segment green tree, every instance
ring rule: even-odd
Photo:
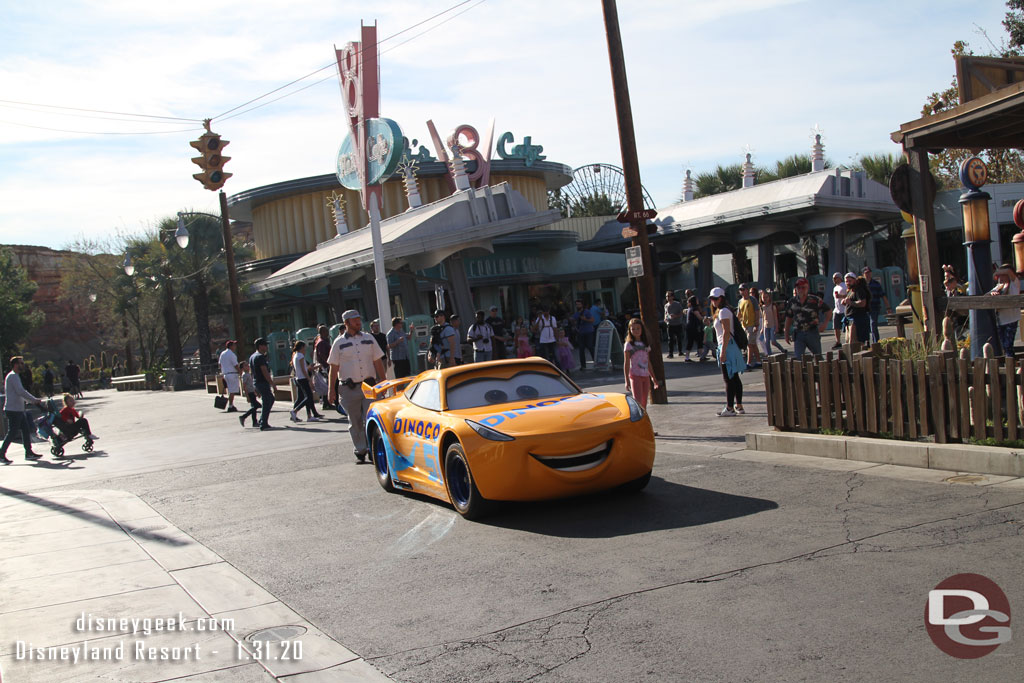
[[[7,359],[20,352],[20,346],[34,330],[44,322],[44,313],[33,308],[32,298],[37,288],[37,284],[29,279],[26,271],[21,266],[12,250],[0,246],[0,352],[5,368]]]
[[[171,245],[169,262],[174,276],[173,287],[191,299],[195,318],[195,327],[201,363],[205,365],[214,362],[211,350],[212,342],[211,318],[229,312],[229,293],[222,224],[218,217],[185,211],[190,240],[185,250]],[[232,244],[236,258],[244,262],[253,255],[250,246],[236,240]],[[167,219],[161,223],[161,234],[169,237],[173,235],[172,226],[176,228],[176,219]]]
[[[743,166],[738,163],[725,166],[718,164],[713,172],[699,173],[694,180],[695,186],[694,197],[699,198],[742,188]]]
[[[105,347],[124,350],[125,371],[130,373],[162,366],[166,359],[166,341],[161,298],[152,279],[154,261],[151,256],[153,235],[120,235],[102,240],[79,238],[67,248],[79,254],[78,258],[68,259],[62,276],[61,299],[73,310],[87,312],[86,317],[94,322],[97,335]],[[130,253],[137,272],[132,276],[126,275],[123,268],[124,254]]]
[[[898,167],[907,164],[906,160],[902,155],[894,154],[874,154],[859,157],[854,170],[863,170],[868,178],[887,186],[893,174]],[[902,237],[902,233],[906,225],[901,218],[879,227],[884,236],[882,243],[885,251],[894,264],[906,270],[907,266],[905,245]],[[864,241],[860,241],[857,246],[857,251],[862,251]],[[864,235],[865,239],[870,235]]]
[[[941,189],[959,189],[961,185],[959,178],[959,167],[964,160],[973,156],[980,156],[988,166],[988,183],[1024,182],[1024,158],[1020,151],[1012,149],[989,149],[976,153],[970,149],[949,148],[930,155],[930,167]],[[1006,57],[1021,56],[1021,49],[1024,45],[1024,20],[1022,0],[1008,0],[1007,5],[1009,9],[1003,23],[1009,34],[1009,40],[996,44],[983,33],[991,49],[983,56],[994,57]],[[930,116],[960,105],[958,81],[954,73],[950,86],[943,90],[929,94],[921,112],[923,116]],[[951,50],[954,59],[975,54],[966,41],[955,41]]]
[[[621,204],[613,201],[606,193],[595,193],[572,202],[569,211],[571,217],[585,217],[618,215],[623,209]]]

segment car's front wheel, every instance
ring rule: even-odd
[[[475,483],[463,447],[457,441],[448,447],[445,457],[445,482],[450,499],[457,512],[466,519],[471,520],[478,519],[486,514],[490,502],[482,497]]]
[[[390,493],[396,490],[391,478],[385,444],[382,434],[375,425],[371,430],[370,449],[378,482],[384,490]]]

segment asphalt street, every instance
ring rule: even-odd
[[[97,392],[81,403],[102,439],[92,457],[31,465],[20,460],[0,472],[0,494],[45,497],[65,489],[128,491],[329,636],[396,681],[573,681],[952,680],[1001,681],[1019,679],[1024,646],[1018,638],[979,660],[957,660],[937,650],[924,629],[927,591],[960,571],[984,574],[1001,586],[1013,607],[1024,610],[1024,575],[1019,571],[1024,531],[1023,481],[987,476],[950,484],[948,472],[745,451],[744,433],[767,428],[759,373],[747,375],[747,417],[715,418],[724,401],[721,378],[712,365],[668,362],[670,404],[650,408],[659,439],[653,479],[638,495],[604,495],[542,504],[509,504],[481,523],[465,522],[448,506],[424,497],[382,492],[370,466],[354,463],[344,421],[288,426],[285,406],[279,403],[272,422],[283,428],[262,434],[211,408],[212,397],[199,393]],[[619,391],[620,380],[607,377],[580,380],[594,389]]]

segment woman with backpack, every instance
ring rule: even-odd
[[[724,417],[745,413],[742,403],[743,386],[740,375],[748,366],[736,338],[743,332],[738,326],[736,316],[726,303],[725,292],[722,288],[716,287],[711,290],[709,297],[713,319],[713,326],[718,340],[718,358],[726,388],[727,405],[716,415]]]

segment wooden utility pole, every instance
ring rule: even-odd
[[[633,231],[632,245],[641,249],[644,274],[636,279],[642,319],[648,337],[650,366],[660,385],[652,391],[651,399],[654,404],[667,404],[667,391],[660,343],[659,306],[655,291],[654,273],[645,219],[634,217],[645,208],[636,149],[635,136],[616,5],[615,0],[602,0],[607,37],[622,160],[628,205],[627,212],[631,213],[630,224]]]

